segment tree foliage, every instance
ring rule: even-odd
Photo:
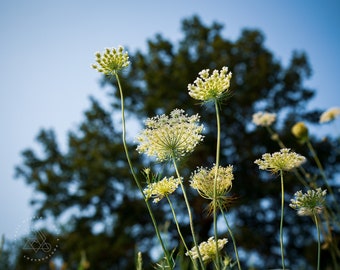
[[[316,124],[320,111],[306,111],[306,106],[316,93],[305,86],[305,81],[312,75],[307,55],[303,52],[293,52],[289,64],[285,67],[265,45],[265,37],[259,30],[245,29],[234,42],[222,36],[222,24],[204,25],[197,16],[182,21],[183,36],[178,43],[174,43],[159,34],[147,41],[148,48],[146,52],[139,51],[130,54],[131,65],[127,72],[122,73],[121,81],[125,96],[127,113],[138,121],[162,113],[168,113],[175,108],[183,108],[188,114],[199,113],[205,126],[206,139],[182,165],[186,177],[198,166],[211,166],[214,160],[216,135],[212,131],[215,127],[215,112],[208,107],[197,104],[187,93],[187,84],[193,82],[202,69],[219,69],[226,65],[233,73],[231,85],[232,96],[221,107],[222,132],[221,137],[221,165],[233,164],[235,177],[232,192],[237,199],[229,210],[238,245],[245,255],[241,257],[243,265],[248,264],[247,255],[256,254],[259,267],[271,268],[279,265],[280,257],[276,235],[280,217],[280,184],[274,175],[261,174],[253,161],[266,152],[273,152],[279,149],[277,142],[271,139],[266,130],[254,127],[251,123],[252,115],[259,110],[276,112],[280,120],[274,126],[287,146],[313,160],[305,146],[297,143],[290,133],[291,125],[302,119]],[[112,114],[93,99],[91,107],[85,114],[85,119],[77,131],[69,132],[67,152],[60,151],[55,134],[52,130],[41,130],[37,139],[43,150],[42,157],[32,150],[23,151],[23,163],[17,167],[17,175],[36,191],[31,203],[37,208],[37,215],[54,218],[56,223],[62,224],[60,255],[69,265],[70,269],[76,269],[82,251],[86,251],[87,259],[95,269],[133,269],[136,249],[142,250],[146,266],[151,256],[150,250],[155,247],[154,232],[143,201],[137,192],[126,162],[120,136],[120,128],[115,126],[112,115],[119,112],[119,94],[112,81],[104,77],[105,83],[112,84]],[[299,217],[287,207],[288,216],[285,220],[286,246],[289,267],[293,269],[314,262],[314,258],[309,255],[313,245],[310,220]],[[332,184],[334,176],[339,170],[339,154],[332,150],[335,140],[331,139],[320,141],[313,137],[312,140]],[[207,204],[192,191],[190,195],[199,239],[205,240],[210,236],[212,219],[203,210]],[[287,193],[292,194],[302,187],[293,174],[285,177]],[[145,157],[138,156],[131,141],[130,149],[138,171],[149,162]],[[169,216],[169,209],[163,205],[155,207],[160,224],[166,223]],[[177,246],[175,226],[171,224],[167,231],[171,240],[170,245]],[[318,179],[316,165],[310,161],[305,168]],[[322,256],[329,256],[327,248]],[[178,207],[182,206],[178,199]],[[160,169],[166,171],[166,166]]]

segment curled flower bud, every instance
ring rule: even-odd
[[[302,194],[302,191],[299,191],[294,194],[295,198],[296,199],[291,199],[291,202],[289,206],[298,211],[298,215],[305,216],[312,216],[316,214],[320,214],[322,211],[324,207],[325,203],[325,198],[327,191],[325,190],[322,191],[320,187],[315,190],[308,190],[307,193]]]

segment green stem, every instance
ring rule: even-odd
[[[317,231],[318,245],[318,250],[317,265],[317,270],[321,269],[320,268],[320,232],[319,228],[318,219],[316,215],[317,214],[314,214],[314,218]]]
[[[286,147],[282,141],[281,140],[278,134],[272,130],[269,126],[266,126],[266,128],[268,132],[271,136],[272,139],[276,141],[277,141],[278,145],[282,148],[286,148]]]
[[[314,160],[317,165],[318,169],[319,169],[322,176],[325,182],[328,189],[330,189],[329,185],[327,181],[327,178],[324,171],[323,166],[322,166],[320,161],[310,141],[308,139],[306,142],[307,146],[312,154]]]
[[[143,189],[134,171],[129,154],[126,142],[126,125],[125,116],[124,97],[119,77],[117,73],[115,73],[115,75],[117,82],[120,94],[121,105],[121,109],[122,131],[122,138],[124,149],[131,173],[137,186],[141,193],[143,197],[153,224],[158,239],[160,243],[167,260],[170,269],[173,269],[173,263],[171,259],[171,257],[168,251],[165,247],[164,243],[162,239],[154,216],[149,203],[144,194]]]
[[[333,199],[336,204],[336,200],[333,191],[328,182],[327,179],[325,172],[321,163],[310,141],[308,140],[307,139],[306,143],[309,149],[312,154],[314,160],[318,168],[325,183],[327,188]]]
[[[180,183],[180,184],[185,202],[187,208],[189,220],[190,227],[194,244],[195,248],[196,247],[199,259],[202,269],[205,269],[202,257],[200,253],[198,245],[196,240],[194,228],[193,224],[193,220],[191,211],[189,203],[184,186],[181,180]],[[174,154],[172,158],[172,159],[176,174],[179,179],[181,179],[178,169],[177,165]]]
[[[339,224],[337,217],[340,213],[340,208],[333,191],[327,180],[327,178],[325,172],[321,163],[314,148],[309,140],[307,140],[306,143],[309,149],[312,154],[314,160],[320,172],[325,183],[327,189],[330,194],[333,201],[334,202],[335,210],[336,214],[330,207],[329,209],[330,213],[335,220],[338,225],[340,225]]]
[[[213,194],[214,198],[213,205],[213,219],[214,235],[215,239],[216,249],[218,252],[218,241],[217,220],[217,185],[218,171],[220,159],[220,148],[221,134],[220,129],[221,131],[220,122],[220,118],[218,104],[217,100],[215,100],[216,121],[217,127],[217,131],[216,152],[216,162],[215,166],[216,168],[214,180],[214,190]],[[218,264],[218,268],[216,269],[220,269],[219,258],[219,254],[220,253],[216,252],[216,260]]]
[[[283,237],[283,226],[284,208],[284,187],[283,176],[283,172],[284,171],[280,170],[281,182],[281,211],[280,228],[280,241],[281,255],[282,265],[282,269],[285,270],[284,257]]]
[[[239,258],[238,253],[236,242],[236,241],[233,234],[226,217],[223,210],[222,206],[219,203],[219,208],[221,212],[227,226],[227,228],[231,238],[232,238],[235,254],[238,266],[238,268],[239,270],[243,269],[241,267]]]
[[[172,203],[169,197],[169,196],[166,195],[166,197],[168,201],[170,208],[172,212],[175,224],[179,235],[186,250],[194,266],[194,269],[198,269],[196,262],[193,258],[187,246],[184,238],[181,232],[177,217]]]

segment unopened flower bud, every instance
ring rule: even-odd
[[[298,139],[304,142],[307,140],[308,140],[308,129],[304,123],[305,122],[299,122],[295,124],[291,129],[292,134]]]

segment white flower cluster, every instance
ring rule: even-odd
[[[221,197],[226,195],[230,190],[232,186],[232,181],[234,178],[232,170],[234,166],[230,165],[227,167],[223,167],[219,166],[218,171],[216,165],[211,169],[204,168],[200,168],[196,171],[194,173],[191,177],[190,183],[191,187],[197,190],[202,197],[207,199],[214,200],[214,183],[216,171],[217,169],[217,177],[216,198]]]
[[[147,119],[145,122],[146,127],[136,138],[139,144],[137,147],[137,152],[146,154],[149,156],[154,156],[158,161],[162,161],[175,159],[178,160],[182,157],[193,151],[197,144],[203,140],[204,136],[201,134],[203,130],[203,125],[199,125],[199,115],[197,114],[190,117],[184,113],[184,110],[176,109],[170,113],[170,116],[162,115]]]
[[[194,82],[194,84],[188,84],[189,95],[193,98],[205,102],[222,99],[228,92],[230,85],[230,81],[233,73],[229,72],[227,67],[224,67],[219,71],[215,69],[210,77],[209,74],[209,69],[205,69],[199,72],[199,77]]]
[[[254,163],[258,165],[261,170],[266,170],[274,172],[274,173],[280,171],[289,171],[293,169],[302,165],[306,160],[306,158],[294,152],[290,152],[290,149],[286,148],[284,148],[279,151],[281,152],[276,152],[272,154],[266,153],[262,155],[262,159],[257,159]]]
[[[214,239],[214,237],[210,237],[207,242],[203,242],[199,244],[198,248],[200,253],[203,261],[208,261],[214,258],[215,258],[216,255],[218,251],[222,250],[222,249],[228,241],[226,238],[220,239],[219,238],[217,242],[218,250],[216,250],[216,242]],[[191,255],[193,259],[195,259],[199,257],[198,255],[197,248],[193,247],[190,251],[186,252],[187,256]]]
[[[121,46],[119,46],[118,49],[114,48],[110,49],[106,48],[102,56],[102,54],[98,52],[95,55],[97,64],[92,64],[92,68],[97,70],[97,71],[106,75],[113,75],[130,64],[129,59],[128,53],[124,52],[124,48]]]
[[[255,125],[260,126],[267,127],[272,125],[276,120],[276,114],[267,112],[263,112],[262,111],[255,113],[252,117],[252,121]]]
[[[333,107],[335,108],[330,108],[330,109],[321,114],[319,121],[321,123],[329,122],[334,120],[339,114],[340,116],[340,108],[338,107]]]
[[[180,178],[169,177],[171,178],[164,177],[163,179],[157,182],[151,183],[144,189],[144,193],[147,199],[152,198],[150,197],[154,198],[153,202],[156,203],[166,196],[171,194],[176,190],[178,186],[181,182]]]

